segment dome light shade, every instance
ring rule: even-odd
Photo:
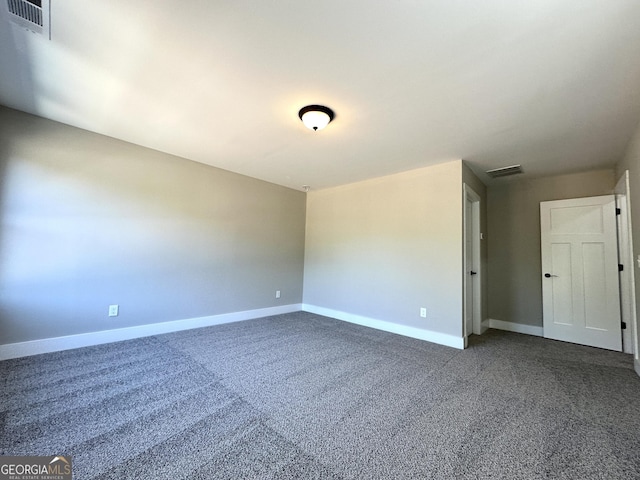
[[[306,127],[315,131],[320,130],[327,126],[334,118],[334,114],[332,110],[327,107],[319,105],[309,105],[302,108],[299,112],[299,116]]]

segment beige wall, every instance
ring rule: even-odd
[[[624,158],[620,161],[616,167],[616,178],[619,179],[627,169],[629,171],[632,223],[633,249],[636,258],[640,253],[640,125],[639,125],[628,147]],[[636,315],[640,310],[640,275],[635,274],[636,300]],[[640,352],[636,352],[636,369],[640,375]],[[640,328],[635,332],[638,337],[638,345],[640,345]],[[635,268],[639,267],[636,263]]]
[[[462,182],[470,185],[481,197],[482,265],[484,274],[483,317],[537,326],[542,325],[539,214],[540,201],[608,194],[624,171],[630,170],[635,251],[640,251],[640,204],[640,127],[616,171],[604,170],[524,181],[513,180],[487,189],[465,164],[457,161],[326,190],[302,193],[0,107],[0,344],[300,303],[457,337],[462,334]],[[120,317],[107,318],[107,305],[120,304]],[[427,319],[419,317],[420,306],[427,309]],[[306,204],[306,257],[305,252],[305,200]],[[283,294],[275,300],[275,289]]]
[[[539,203],[545,201],[611,194],[616,184],[614,170],[599,170],[590,172],[542,178],[526,181],[513,180],[502,185],[491,186],[488,190],[488,253],[490,260],[488,276],[489,318],[504,321],[537,326],[542,326],[542,298],[540,246],[540,222]]]
[[[358,316],[458,337],[462,337],[462,161],[456,161],[399,174],[310,193],[307,198],[307,218],[304,287],[304,303]],[[427,319],[419,317],[420,307],[427,308]]]
[[[300,303],[302,299],[306,194],[0,107],[0,344],[45,338]],[[120,304],[120,316],[111,319],[107,316],[108,304]],[[281,299],[275,299],[275,290],[282,290]]]

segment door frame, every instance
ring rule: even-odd
[[[467,184],[463,182],[463,301],[462,330],[466,348],[468,336],[473,333],[479,336],[482,332],[481,326],[482,320],[482,285],[481,248],[480,217],[481,197]],[[473,276],[472,301],[473,306],[472,321],[472,331],[468,333],[466,328],[467,308],[467,276],[471,270],[478,273]],[[470,236],[472,243],[472,259],[468,259],[466,244]],[[471,203],[471,224],[469,229],[467,214],[467,202]]]
[[[636,309],[635,282],[635,269],[631,221],[631,212],[629,182],[629,170],[625,171],[618,181],[614,190],[616,201],[616,207],[620,209],[620,213],[617,217],[618,223],[618,247],[619,263],[623,265],[625,269],[619,274],[620,288],[621,320],[626,323],[627,327],[623,332],[623,352],[633,354],[635,359],[639,360],[638,330]]]

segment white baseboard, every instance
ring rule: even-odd
[[[636,372],[640,377],[640,360],[636,359],[634,361],[634,367]]]
[[[503,330],[513,332],[542,337],[543,335],[543,328],[538,326],[529,325],[516,323],[493,319],[488,320],[490,328]]]
[[[451,335],[397,324],[389,322],[343,312],[307,304],[302,304],[302,310],[307,312],[325,316],[371,328],[431,342],[459,349],[463,349],[465,340],[463,337],[458,337]]]
[[[132,339],[172,332],[247,320],[275,315],[300,311],[302,307],[300,303],[280,306],[202,317],[136,326],[102,331],[79,334],[10,344],[0,345],[0,360],[4,360],[40,354]]]
[[[486,319],[481,322],[481,334],[484,334],[490,328],[490,319]]]

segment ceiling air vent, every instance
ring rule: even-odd
[[[494,178],[502,177],[507,176],[519,174],[523,173],[523,169],[522,169],[521,165],[514,165],[510,166],[504,167],[488,170],[485,172],[489,177]]]
[[[50,0],[5,0],[10,19],[13,23],[29,30],[35,33],[44,34],[50,38],[50,24],[49,20],[50,16]]]

